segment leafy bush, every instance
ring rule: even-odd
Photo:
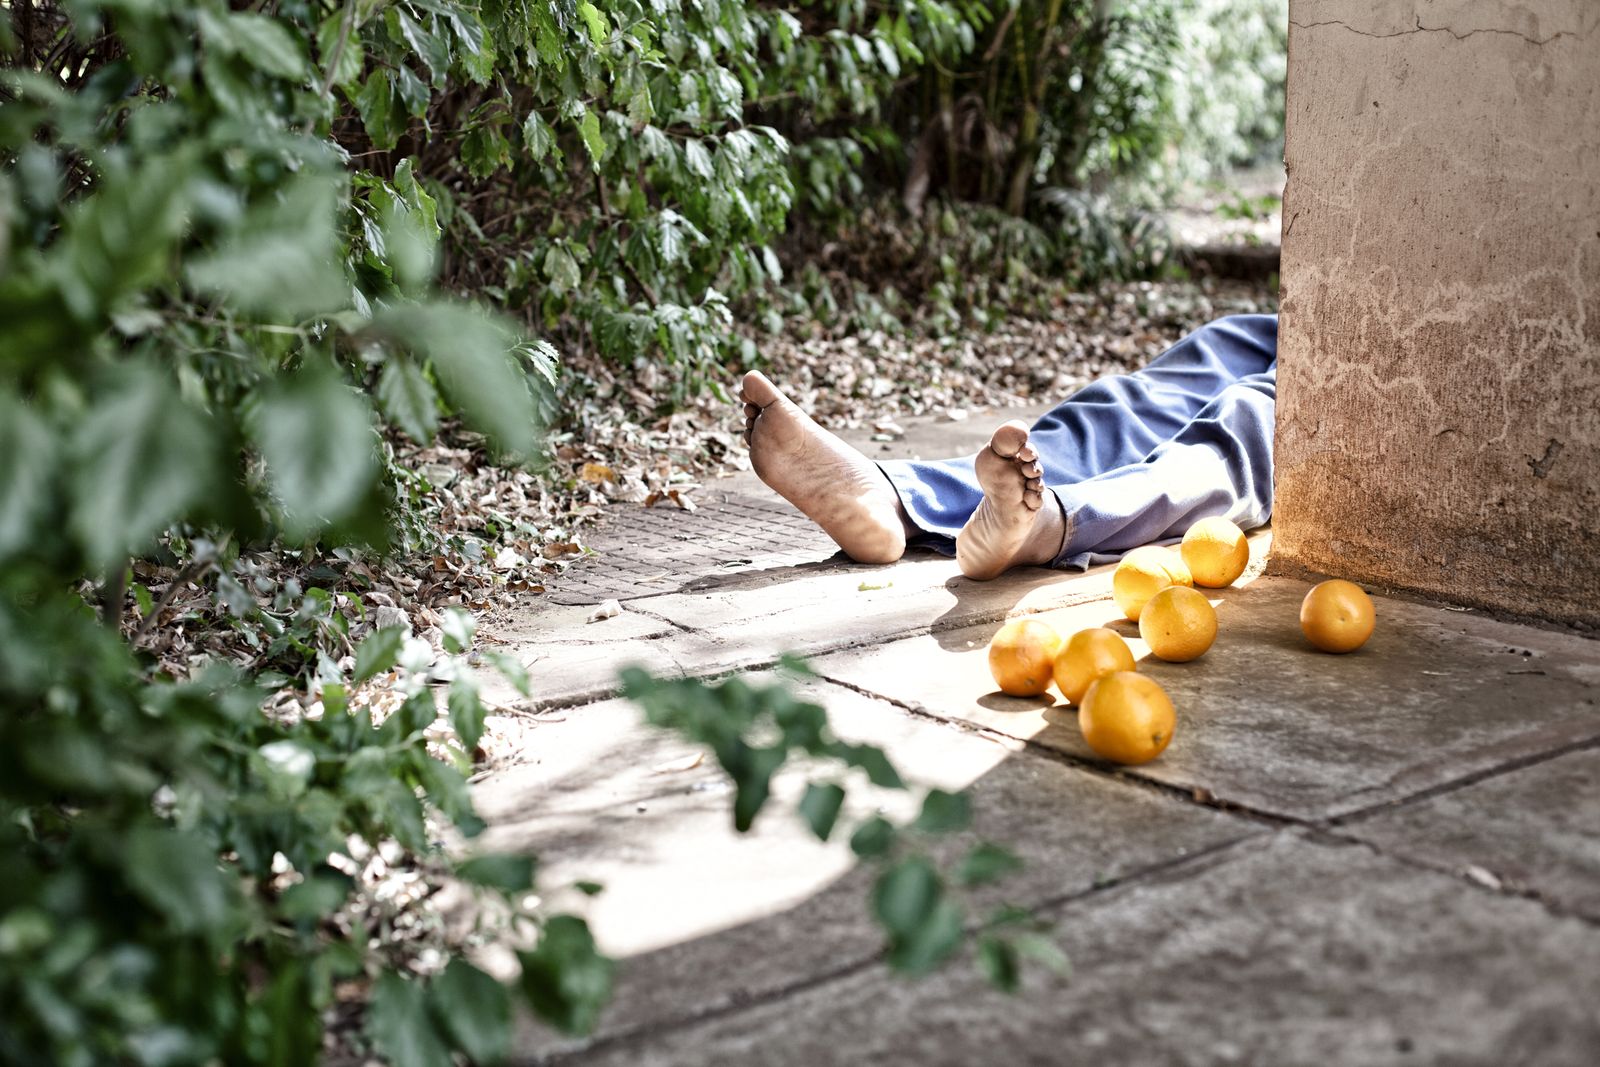
[[[480,829],[464,785],[485,712],[464,662],[433,658],[403,627],[381,626],[335,588],[249,575],[242,552],[296,552],[334,578],[415,534],[389,447],[399,433],[424,443],[455,417],[509,461],[533,459],[552,409],[556,354],[537,331],[625,362],[654,345],[680,365],[679,389],[720,357],[728,314],[725,298],[778,274],[770,245],[794,200],[784,135],[743,121],[803,67],[800,91],[816,116],[861,114],[899,68],[965,24],[949,5],[917,1],[865,28],[856,9],[809,24],[787,11],[727,3],[480,2],[283,0],[267,14],[215,0],[79,0],[8,5],[0,34],[0,418],[0,851],[0,1060],[22,1063],[302,1063],[318,1059],[353,987],[369,998],[368,1039],[396,1065],[503,1056],[514,995],[451,947],[436,966],[388,930],[373,890],[384,869],[407,865],[475,888],[488,912],[533,924],[517,990],[531,1008],[560,1027],[587,1029],[610,988],[611,968],[578,918],[524,912],[533,860],[441,846]],[[174,590],[191,580],[213,583],[223,619],[257,649],[246,664],[165,665],[151,650]],[[949,909],[931,941],[910,911],[881,907],[895,950],[929,962],[948,953]],[[472,618],[457,610],[442,621],[445,650],[459,658],[472,643]],[[160,600],[137,579],[150,559],[176,569]],[[305,700],[262,708],[284,684],[298,686]],[[1000,974],[1011,950],[985,943],[984,958]]]

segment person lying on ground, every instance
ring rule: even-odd
[[[873,564],[894,562],[912,545],[955,554],[966,577],[987,581],[1016,566],[1082,567],[1108,561],[1139,545],[1178,538],[1196,519],[1220,514],[1247,530],[1268,522],[1272,501],[1272,440],[1275,391],[1277,316],[1243,315],[1223,318],[1196,330],[1138,372],[1096,380],[1060,403],[1031,426],[1014,419],[996,428],[988,445],[973,456],[937,461],[873,461],[809,418],[758,370],[744,376],[741,391],[753,468],[763,481],[817,523],[853,561]]]

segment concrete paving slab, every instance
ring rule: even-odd
[[[643,607],[684,627],[752,637],[758,634],[783,639],[801,649],[840,642],[874,643],[899,634],[945,628],[1005,617],[1008,613],[1034,611],[1109,595],[1111,568],[1103,567],[1087,572],[1056,571],[1044,568],[1020,568],[992,582],[972,582],[961,576],[955,560],[926,551],[911,553],[894,565],[871,567],[845,563],[828,567],[731,575],[691,592],[651,598]]]
[[[586,623],[591,607],[557,607],[484,626],[484,633],[504,651],[535,665],[532,707],[603,698],[614,692],[617,669],[632,661],[661,672],[707,674],[770,664],[785,652],[813,655],[874,644],[913,634],[942,631],[1110,597],[1113,566],[1102,566],[1082,572],[1023,567],[987,583],[963,578],[954,559],[916,550],[894,565],[874,567],[836,559],[693,578],[676,591],[627,600],[620,616],[597,623]],[[1252,574],[1261,571],[1270,545],[1270,531],[1252,534]],[[486,679],[496,701],[516,706],[520,701],[505,685]]]
[[[661,637],[679,632],[672,623],[635,610],[631,601],[618,616],[589,623],[594,607],[541,605],[540,610],[521,613],[509,618],[490,617],[479,625],[479,645],[513,658],[528,668],[538,704],[558,703],[585,694],[607,695],[616,690],[618,670],[630,662],[661,672],[676,672],[680,668],[670,653],[661,649]],[[530,704],[496,673],[484,668],[479,674],[484,695],[499,705],[514,707]]]
[[[1573,752],[1342,826],[1341,831],[1374,843],[1390,853],[1405,855],[1546,900],[1557,907],[1600,921],[1600,749]]]
[[[779,804],[742,837],[731,830],[731,791],[712,763],[694,763],[694,748],[642,725],[639,712],[620,700],[562,711],[560,719],[528,726],[527,761],[494,774],[473,791],[479,812],[491,825],[483,847],[533,851],[541,858],[541,886],[552,906],[583,909],[604,949],[625,959],[618,995],[602,1022],[602,1033],[619,1033],[721,1009],[871,960],[882,945],[879,931],[866,910],[872,871],[859,868],[842,841],[819,844],[791,813],[807,777],[803,770],[783,774],[774,785]],[[1033,905],[1262,832],[1259,824],[1083,770],[902,711],[836,686],[815,683],[800,691],[825,705],[839,734],[885,747],[906,776],[924,785],[973,789],[974,831],[938,845],[935,853],[952,860],[979,836],[1009,844],[1028,862],[1026,871],[973,899],[981,911],[1005,899]],[[914,814],[914,798],[867,789],[848,809],[859,816],[878,809],[900,818]],[[519,1047],[548,1050],[571,1045],[550,1032],[530,1027]],[[558,887],[582,878],[600,881],[607,890],[592,901]]]
[[[1075,970],[1069,981],[1031,972],[1021,995],[995,993],[967,966],[957,964],[920,983],[901,980],[877,965],[694,1025],[640,1034],[557,1061],[630,1067],[729,1064],[798,1067],[848,1063],[967,1067],[973,1064],[1054,1065],[1075,1063],[1396,1065],[1424,1063],[1590,1065],[1600,1053],[1600,928],[1577,919],[1554,917],[1537,902],[1469,888],[1449,876],[1401,864],[1360,846],[1314,841],[1290,830],[1071,903],[1061,911],[1060,928]]]
[[[1107,624],[1129,637],[1142,670],[1166,687],[1179,711],[1174,741],[1158,761],[1125,772],[1186,789],[1202,790],[1231,803],[1295,819],[1321,819],[1396,800],[1466,775],[1600,736],[1600,643],[1420,603],[1377,598],[1378,628],[1365,648],[1342,657],[1311,650],[1298,629],[1298,607],[1308,585],[1287,579],[1264,578],[1211,594],[1219,616],[1219,638],[1208,654],[1186,665],[1156,662],[1109,600],[1041,614],[1064,632]],[[1025,701],[996,693],[986,665],[986,644],[999,625],[986,624],[823,657],[816,666],[826,676],[917,709],[1093,760],[1076,727],[1076,712],[1045,697]]]

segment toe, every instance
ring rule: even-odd
[[[1042,507],[1043,501],[1042,491],[1030,489],[1026,489],[1022,496],[1022,503],[1030,510],[1037,511]]]
[[[1030,463],[1035,462],[1038,458],[1038,454],[1031,444],[1031,442],[1022,446],[1015,455],[1016,460],[1026,463]]]
[[[1038,480],[1042,478],[1042,467],[1036,462],[1024,463],[1020,468],[1022,474],[1024,478],[1030,481]]]
[[[996,430],[991,438],[990,447],[996,454],[1008,459],[1015,457],[1028,443],[1028,427],[1019,420],[1012,420],[1005,423]]]
[[[742,381],[741,395],[746,403],[754,405],[759,409],[763,409],[783,398],[783,394],[765,375],[758,371],[749,371]]]

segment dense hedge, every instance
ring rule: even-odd
[[[289,0],[249,5],[212,0],[13,0],[0,24],[0,724],[0,1061],[20,1063],[306,1063],[322,1054],[341,981],[368,983],[372,1042],[396,1064],[494,1059],[504,1052],[512,993],[459,956],[426,968],[359,918],[372,865],[401,859],[474,886],[508,916],[521,915],[534,864],[521,857],[445,858],[439,836],[478,828],[463,780],[485,716],[469,671],[455,670],[442,713],[406,631],[376,628],[324,590],[291,582],[246,594],[235,621],[281,670],[271,679],[215,664],[184,674],[163,670],[142,648],[162,608],[130,576],[130,561],[154,556],[186,576],[222,573],[244,545],[358,558],[391,544],[398,492],[387,439],[429,440],[448,416],[481,433],[507,461],[533,458],[553,417],[558,342],[616,360],[665,359],[681,396],[738,353],[728,300],[771,291],[784,230],[844,225],[864,195],[970,198],[1028,214],[1036,186],[1080,186],[1156,157],[1171,23],[1064,1],[994,8],[972,0],[776,5],[750,0]],[[898,784],[881,753],[831,741],[808,709],[775,692],[661,688],[635,677],[632,690],[664,724],[711,744],[739,787],[745,824],[791,749]],[[941,876],[886,825],[871,827],[857,851],[886,865],[875,901],[894,963],[921,970],[955,951],[962,917]],[[519,990],[531,1008],[568,1029],[591,1026],[612,974],[579,919],[531,913]],[[948,79],[1026,85],[1021,106],[1002,87],[960,106],[1008,163],[965,187]],[[1000,984],[1014,983],[1017,953],[1051,957],[1021,918],[1001,916],[1016,936],[985,938],[979,961]],[[266,693],[287,680],[316,696],[313,715],[264,716]],[[399,704],[379,709],[354,700],[364,681],[399,667]],[[836,784],[808,792],[806,819],[826,837],[839,810]],[[977,850],[949,884],[985,881],[1011,865],[1001,852]],[[919,824],[928,833],[960,825],[964,808],[934,793]],[[1037,228],[1003,240],[1061,267],[1061,243]],[[451,653],[470,647],[473,621],[459,611],[443,627]],[[1106,90],[1074,104],[1059,91],[1076,76]],[[940,141],[925,131],[946,129],[943,194],[929,175]],[[747,743],[778,726],[783,745]]]

